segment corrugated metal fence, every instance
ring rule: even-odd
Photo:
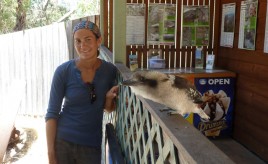
[[[50,25],[9,34],[0,35],[0,104],[4,104],[1,102],[12,82],[18,80],[22,80],[26,82],[25,95],[18,115],[42,116],[45,114],[48,102],[51,81],[54,71],[58,65],[69,59],[69,55],[67,41],[66,32],[64,23],[58,23]],[[0,110],[8,110],[9,106],[2,106]]]

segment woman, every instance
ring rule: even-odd
[[[98,49],[101,43],[101,36],[99,28],[93,23],[89,21],[82,21],[75,26],[73,31],[74,41],[74,45],[79,57],[64,63],[57,67],[53,77],[48,107],[46,115],[46,128],[49,164],[87,164],[92,163],[96,164],[101,162],[102,121],[103,115],[103,109],[108,112],[114,111],[115,107],[114,99],[116,98],[118,90],[118,86],[115,86],[116,74],[117,71],[114,65],[98,58]]]

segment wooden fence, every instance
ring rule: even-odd
[[[25,90],[25,95],[22,101],[21,108],[18,112],[20,115],[43,116],[46,111],[49,96],[50,86],[53,74],[56,67],[63,62],[69,60],[69,56],[65,26],[64,22],[51,25],[3,35],[0,35],[0,104],[11,83],[18,79],[23,81],[26,83]],[[3,108],[1,110],[9,110]]]

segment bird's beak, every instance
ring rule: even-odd
[[[122,85],[129,86],[134,86],[140,84],[138,83],[140,82],[136,81],[129,79],[130,80],[126,80],[121,83]]]

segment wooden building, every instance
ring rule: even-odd
[[[182,6],[201,5],[208,5],[210,8],[210,31],[209,46],[203,46],[204,54],[215,54],[216,58],[215,63],[215,67],[221,68],[235,72],[237,76],[235,88],[235,103],[234,116],[233,133],[232,137],[241,144],[264,160],[268,162],[268,126],[266,126],[268,114],[268,54],[263,51],[268,45],[264,45],[265,37],[265,32],[268,27],[266,26],[267,8],[267,0],[258,0],[257,21],[255,43],[255,49],[251,50],[243,49],[239,48],[240,24],[240,18],[241,4],[245,1],[229,0],[126,0],[104,0],[101,5],[102,11],[100,21],[101,28],[104,35],[104,45],[112,51],[115,55],[115,62],[122,62],[129,66],[128,57],[129,53],[138,55],[139,68],[147,68],[147,54],[150,49],[162,49],[166,60],[166,68],[172,69],[194,67],[195,55],[196,46],[183,46],[181,42],[181,28]],[[147,30],[145,27],[145,43],[142,45],[126,45],[125,35],[126,27],[126,20],[125,5],[128,3],[137,3],[146,5],[146,13],[148,13],[148,5],[155,3],[159,4],[163,3],[176,4],[176,20],[177,24],[176,28],[176,41],[174,45],[152,45],[147,44]],[[235,19],[234,40],[232,48],[220,46],[222,19],[222,14],[223,4],[235,3]],[[148,18],[145,13],[145,22],[148,23]]]

